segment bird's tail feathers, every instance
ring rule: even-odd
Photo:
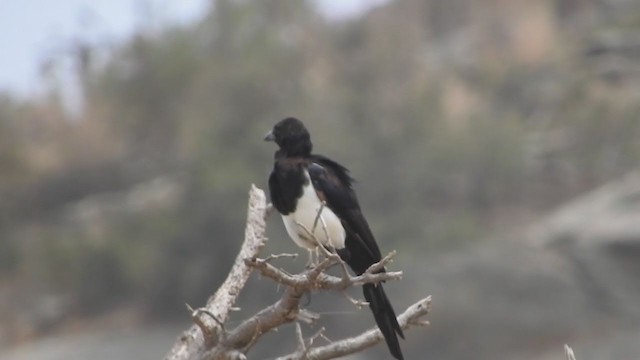
[[[391,354],[398,360],[404,360],[398,339],[398,334],[401,338],[405,338],[403,332],[398,322],[392,306],[381,284],[363,284],[363,293],[366,301],[368,302],[376,322],[384,337]]]

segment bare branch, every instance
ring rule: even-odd
[[[355,277],[350,277],[346,280],[325,274],[325,270],[340,261],[338,255],[333,255],[313,267],[299,274],[292,275],[268,263],[267,259],[253,258],[244,260],[245,264],[259,271],[262,275],[287,286],[280,300],[274,304],[265,308],[241,324],[235,329],[229,332],[222,347],[232,349],[244,348],[248,349],[255,341],[265,333],[285,323],[300,319],[299,301],[304,293],[317,289],[342,291],[351,286],[396,279],[402,276],[402,272],[389,273],[365,274]],[[360,307],[364,304],[355,301]]]
[[[567,359],[568,360],[576,360],[574,353],[571,347],[566,344],[564,345],[565,355]]]
[[[307,346],[303,337],[302,331],[299,323],[296,323],[295,328],[296,335],[296,339],[298,343],[298,352],[303,352],[301,353],[306,354]]]
[[[316,339],[321,338],[326,339],[326,337],[324,337],[325,328],[323,327],[322,327],[313,335],[309,338],[308,342],[308,346],[312,346]]]
[[[379,329],[376,327],[354,337],[332,342],[327,345],[309,348],[302,357],[298,351],[291,354],[278,358],[278,360],[320,360],[331,359],[355,353],[367,348],[375,345],[383,340],[383,336]],[[430,312],[431,295],[419,301],[412,305],[400,315],[398,317],[398,321],[403,330],[407,330],[413,326],[417,326],[419,320]],[[421,324],[425,325],[428,323],[420,322]]]
[[[265,219],[269,212],[263,192],[254,186],[250,192],[249,208],[244,242],[228,277],[203,308],[194,310],[188,306],[195,324],[178,339],[170,352],[166,355],[165,360],[219,360],[246,359],[246,354],[263,335],[286,323],[296,322],[297,326],[298,348],[295,353],[286,356],[282,359],[327,359],[352,353],[373,345],[381,340],[382,336],[377,328],[352,338],[346,339],[323,346],[312,347],[317,338],[327,339],[322,330],[305,340],[299,327],[299,321],[310,323],[318,319],[319,315],[301,308],[300,301],[305,293],[316,290],[332,290],[344,293],[347,288],[360,285],[402,279],[402,272],[383,272],[384,267],[396,253],[392,252],[360,276],[351,276],[339,256],[323,246],[319,246],[326,256],[324,260],[298,274],[291,274],[271,264],[271,260],[286,257],[295,257],[295,254],[271,255],[264,259],[258,258],[258,254],[265,241]],[[279,301],[266,307],[242,322],[232,330],[224,329],[230,311],[239,310],[233,306],[253,269],[285,287]],[[398,319],[401,326],[406,329],[412,326],[422,326],[429,323],[419,318],[427,314],[431,298],[427,298],[411,306]],[[336,264],[342,265],[342,277],[330,276],[324,272]],[[327,232],[321,214],[322,206],[314,223],[314,229],[319,222]],[[363,301],[351,300],[359,306],[367,305]]]
[[[313,225],[311,230],[307,229],[303,224],[297,221],[295,222],[297,226],[304,230],[307,235],[316,243],[316,250],[320,250],[326,257],[330,257],[335,254],[335,249],[331,248],[334,252],[329,251],[317,238],[315,235],[315,230],[317,226],[319,219],[321,224],[326,240],[327,239],[328,244],[332,243],[330,235],[329,235],[326,223],[324,219],[321,215],[326,205],[327,204],[323,201],[317,212],[316,216],[314,220]]]
[[[346,277],[340,278],[326,274],[322,272],[340,261],[333,256],[298,275],[292,275],[268,263],[267,259],[253,258],[244,260],[248,266],[256,268],[262,275],[282,284],[295,287],[306,287],[310,290],[314,289],[337,290],[343,290],[350,287],[362,285],[366,283],[377,283],[389,280],[398,280],[402,278],[403,272],[370,273],[366,272],[359,276],[352,277],[347,274]]]
[[[345,278],[338,278],[334,276],[323,274],[319,276],[316,282],[318,288],[332,290],[342,290],[354,286],[359,286],[368,283],[377,283],[384,282],[388,280],[398,280],[402,279],[403,273],[401,270],[396,272],[389,272],[372,274],[366,273],[359,276]]]
[[[341,291],[341,293],[348,301],[359,309],[361,309],[364,307],[369,305],[369,303],[363,300],[356,299],[351,296],[345,291]]]
[[[306,357],[310,348],[313,344],[317,338],[324,338],[323,335],[325,330],[324,326],[319,330],[307,340],[304,339],[300,325],[296,322],[295,330],[298,346],[293,356],[300,359],[306,359]]]
[[[318,249],[327,257],[331,257],[329,256],[334,255],[322,245],[313,232],[308,229],[300,222],[296,220],[295,224],[306,233],[306,235],[312,239],[317,244],[316,249]],[[331,242],[326,228],[326,224],[323,219],[319,216],[323,208],[324,207],[320,207],[316,220],[320,219],[323,229],[326,238],[329,239],[329,243]],[[313,231],[315,231],[316,224],[314,221],[314,226]]]
[[[299,306],[301,297],[309,290],[303,286],[287,286],[281,298],[274,304],[263,309],[248,319],[244,321],[229,333],[222,347],[232,349],[243,349],[248,350],[255,341],[264,334],[283,324],[292,322],[297,320],[299,315],[300,310]],[[293,275],[297,278],[301,275]]]
[[[299,275],[293,275],[289,274],[282,270],[270,264],[269,264],[267,260],[254,257],[249,259],[244,259],[244,263],[248,266],[259,270],[262,275],[271,279],[279,283],[294,287],[299,285],[305,280]]]
[[[210,316],[210,318],[216,322],[220,328],[219,334],[223,339],[226,335],[224,325],[213,313],[204,308],[194,309],[187,303],[186,305],[187,309],[191,312],[191,317],[195,324],[199,327],[202,332],[205,339],[212,339],[216,336],[213,329],[207,326],[203,321],[200,315],[202,314],[206,314]]]
[[[242,259],[251,258],[258,255],[266,240],[265,236],[267,207],[265,194],[262,190],[252,185],[249,194],[249,200],[247,220],[244,239],[240,252],[227,278],[213,296],[209,298],[204,308],[211,315],[210,317],[198,316],[199,323],[192,326],[182,334],[165,357],[165,360],[183,360],[200,358],[203,353],[218,342],[222,328],[218,323],[224,324],[240,292],[243,288],[251,272],[251,268],[246,265]],[[202,331],[205,327],[209,331]]]
[[[321,216],[321,214],[325,206],[325,204],[326,203],[322,202],[320,207],[317,212],[317,214],[314,220],[311,233],[313,234],[315,231],[317,224],[317,223]],[[328,237],[327,238],[328,240]]]
[[[316,289],[337,290],[342,292],[347,288],[351,286],[402,278],[402,272],[382,273],[374,274],[368,273],[355,277],[350,277],[346,280],[329,275],[322,272],[340,260],[335,258],[331,257],[300,274],[290,275],[268,263],[265,259],[254,258],[245,260],[246,264],[257,269],[263,276],[273,279],[278,283],[287,285],[288,287],[278,302],[262,310],[230,332],[225,341],[224,347],[233,348],[243,348],[247,349],[260,337],[265,333],[285,323],[297,320],[300,315],[299,302],[302,295],[306,292]],[[367,304],[356,300],[352,301],[360,307]],[[404,326],[415,325],[418,323],[410,322]],[[300,352],[296,352],[297,356],[300,356]],[[376,342],[371,342],[371,346]]]
[[[265,259],[265,261],[269,261],[281,258],[293,258],[293,259],[297,258],[299,254],[295,253],[281,253],[279,254],[272,254]]]
[[[300,309],[298,313],[298,315],[297,320],[308,324],[312,324],[320,318],[320,315],[318,314],[305,309]]]
[[[375,273],[383,269],[393,258],[396,254],[396,251],[394,250],[387,255],[379,261],[378,262],[371,265],[365,272],[366,273]]]

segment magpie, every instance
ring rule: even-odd
[[[355,193],[352,186],[353,180],[347,168],[324,156],[312,153],[312,145],[309,132],[301,121],[295,118],[290,117],[278,122],[265,136],[264,141],[273,141],[279,146],[274,156],[274,166],[269,178],[269,186],[271,201],[282,217],[287,233],[297,245],[311,251],[320,245],[328,249],[334,249],[340,257],[357,275],[361,275],[373,264],[381,260],[381,253],[370,228],[361,210]],[[363,285],[364,296],[383,335],[391,354],[398,360],[404,360],[397,336],[405,338],[393,308],[380,283]]]

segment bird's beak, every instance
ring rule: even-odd
[[[272,131],[270,131],[266,133],[264,137],[264,141],[270,142],[271,141],[275,141],[275,136],[274,136]]]

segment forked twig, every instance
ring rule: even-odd
[[[574,353],[572,348],[566,344],[564,345],[564,349],[566,357],[567,360],[576,360]]]
[[[334,290],[344,293],[348,287],[400,279],[403,272],[387,272],[381,271],[395,253],[390,254],[358,276],[350,276],[345,264],[330,246],[322,246],[313,232],[321,225],[326,238],[330,240],[327,224],[323,216],[324,203],[318,210],[311,231],[298,224],[320,248],[327,258],[312,267],[298,274],[290,274],[272,265],[270,261],[284,257],[294,258],[295,254],[283,254],[271,255],[263,259],[257,258],[265,239],[265,217],[273,208],[267,206],[263,192],[252,186],[244,243],[226,280],[202,309],[195,309],[187,305],[195,324],[182,334],[164,360],[246,359],[246,352],[267,333],[276,330],[285,323],[314,322],[320,315],[301,309],[301,300],[305,293],[316,290]],[[297,324],[297,338],[300,346],[295,352],[280,358],[288,360],[312,359],[317,360],[331,359],[354,353],[384,340],[377,326],[352,338],[333,341],[329,340],[322,329],[306,340]],[[224,330],[230,311],[238,310],[233,304],[253,270],[258,270],[261,275],[274,280],[284,288],[278,300],[242,321],[234,329]],[[402,329],[429,324],[420,318],[428,314],[430,301],[430,296],[414,304],[397,318]],[[324,272],[337,263],[342,265],[342,277],[332,276]],[[350,298],[352,303],[362,307],[367,303]],[[327,340],[327,345],[314,345],[321,338]]]

